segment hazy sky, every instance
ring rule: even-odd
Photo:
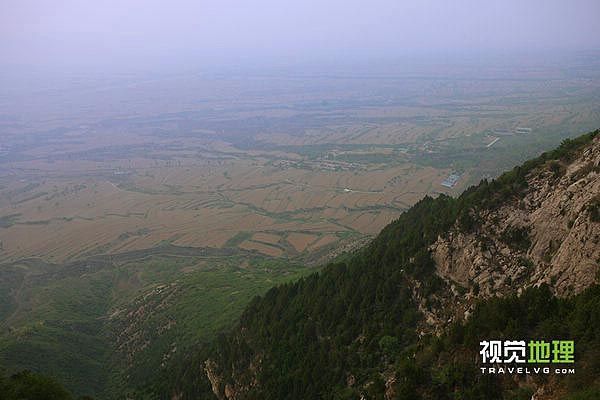
[[[0,0],[0,52],[2,65],[76,68],[80,67],[113,68],[146,67],[154,65],[182,64],[215,65],[274,60],[296,62],[334,58],[347,59],[381,56],[393,58],[413,54],[427,55],[454,52],[600,49],[600,0],[341,0],[107,0]]]

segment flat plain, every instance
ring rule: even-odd
[[[428,76],[419,76],[410,71],[395,75],[271,76],[222,76],[180,75],[145,80],[128,77],[122,82],[71,83],[65,90],[47,88],[29,96],[28,102],[6,95],[2,100],[0,164],[0,261],[11,261],[36,256],[52,262],[70,261],[93,255],[145,249],[167,243],[179,246],[249,249],[270,256],[294,258],[314,252],[317,242],[332,248],[370,237],[424,195],[457,194],[469,185],[550,146],[568,136],[593,128],[600,121],[598,71],[535,66],[516,71],[495,66],[494,79],[488,77],[490,66],[470,77],[471,70],[427,71]],[[452,189],[440,184],[454,171],[461,177]],[[40,106],[38,98],[52,99]],[[514,133],[524,126],[526,133]]]

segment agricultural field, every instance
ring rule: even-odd
[[[426,76],[416,76],[411,70],[380,76],[341,73],[332,77],[310,76],[205,77],[193,75],[164,77],[148,81],[127,78],[128,85],[101,83],[91,87],[74,84],[68,90],[48,89],[42,93],[55,101],[42,107],[34,100],[26,104],[18,97],[2,96],[0,164],[0,262],[38,256],[49,262],[64,262],[99,254],[110,254],[150,248],[166,243],[185,247],[239,248],[272,257],[301,258],[318,242],[331,248],[371,236],[426,194],[455,193],[557,143],[564,137],[595,128],[600,121],[600,73],[593,69],[563,69],[536,65],[518,70],[494,71],[495,79],[488,79],[486,68],[476,72],[468,70],[445,71],[425,70]],[[461,176],[453,187],[440,185],[452,172]],[[244,240],[235,240],[241,232],[251,235]]]

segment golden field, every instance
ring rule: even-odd
[[[327,252],[375,235],[380,229],[425,195],[454,194],[558,143],[561,139],[596,127],[600,122],[600,79],[595,75],[582,80],[565,74],[559,69],[542,67],[507,73],[505,79],[490,80],[469,71],[429,71],[431,77],[416,77],[414,72],[374,79],[346,74],[335,77],[209,77],[185,75],[120,84],[116,82],[92,88],[47,89],[44,101],[32,93],[27,102],[9,93],[0,94],[0,263],[35,256],[56,263],[98,254],[114,254],[169,244],[188,247],[240,248],[275,257],[303,257],[315,251]],[[451,172],[461,175],[455,188],[440,185]],[[516,127],[531,128],[531,134],[514,135]],[[511,131],[508,137],[497,132]]]

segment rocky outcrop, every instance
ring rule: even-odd
[[[218,364],[214,360],[210,359],[206,360],[204,364],[204,371],[211,385],[211,389],[213,393],[218,400],[234,400],[244,398],[245,394],[258,384],[257,375],[262,361],[260,356],[256,355],[241,371],[234,371],[230,379],[225,380]]]
[[[218,400],[222,400],[226,399],[225,394],[221,394],[222,390],[221,391],[222,383],[222,379],[220,375],[217,371],[217,365],[213,360],[209,359],[205,361],[205,365],[204,370],[210,382],[212,391],[215,395]]]
[[[596,281],[600,263],[600,224],[594,212],[600,201],[600,137],[596,137],[593,142],[574,160],[568,163],[552,161],[530,173],[527,179],[528,187],[520,198],[507,202],[497,209],[481,210],[473,216],[477,223],[471,232],[463,232],[457,224],[449,233],[439,237],[431,248],[438,275],[447,282],[452,289],[455,317],[466,318],[474,299],[479,297],[502,296],[521,291],[526,287],[548,284],[557,296],[569,296],[578,293]],[[429,321],[444,321],[434,316],[429,317]],[[435,309],[428,312],[436,314]]]

